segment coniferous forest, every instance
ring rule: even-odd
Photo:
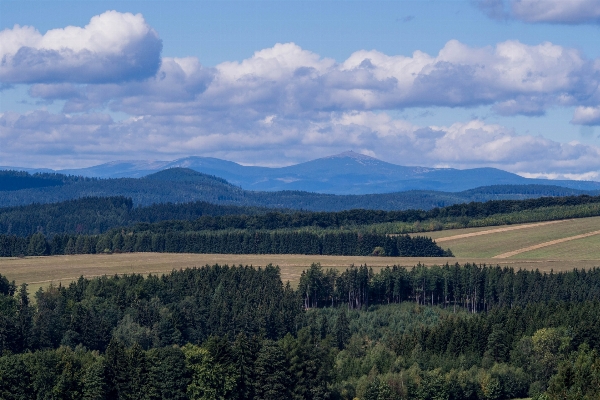
[[[54,235],[50,241],[43,234],[39,233],[26,237],[0,235],[0,257],[7,257],[82,254],[97,254],[117,252],[144,252],[246,254],[300,254],[365,256],[369,255],[386,256],[406,256],[437,257],[452,256],[451,249],[445,250],[438,246],[431,238],[422,236],[411,237],[407,235],[391,236],[383,234],[363,234],[359,232],[347,232],[335,231],[324,233],[301,231],[274,231],[177,232],[157,233],[143,232],[124,234],[118,231],[99,235]]]
[[[548,274],[500,267],[456,264],[433,267],[387,267],[376,273],[366,266],[352,266],[343,271],[312,266],[304,271],[296,288],[282,282],[278,267],[214,266],[177,271],[161,276],[129,275],[78,280],[66,286],[51,286],[33,293],[0,275],[0,399],[359,399],[363,400],[496,399],[598,399],[600,384],[600,268]],[[0,257],[133,252],[157,252],[411,256],[453,256],[428,237],[403,235],[404,230],[418,232],[456,227],[495,225],[600,215],[600,197],[583,196],[460,204],[428,210],[311,212],[219,205],[202,202],[137,206],[127,197],[92,197],[51,204],[38,204],[0,209]]]
[[[595,216],[600,215],[600,196],[581,195],[561,197],[545,197],[523,200],[499,200],[466,203],[426,210],[415,209],[391,211],[360,209],[332,212],[318,212],[211,204],[203,201],[179,203],[162,203],[136,207],[132,199],[120,196],[106,197],[88,197],[48,204],[33,204],[22,206],[0,208],[0,234],[22,236],[42,233],[47,236],[59,234],[101,234],[115,228],[127,228],[135,231],[146,230],[160,231],[177,230],[193,231],[238,229],[261,230],[311,228],[328,229],[360,228],[364,229],[377,224],[412,224],[410,232],[428,231],[431,224],[435,230],[446,225],[451,228],[530,222],[546,220]]]
[[[419,210],[393,211],[357,210],[334,212],[291,212],[249,207],[223,206],[202,202],[175,204],[157,204],[146,207],[134,207],[132,200],[124,197],[92,197],[51,204],[35,204],[27,206],[0,208],[0,257],[109,253],[114,252],[166,252],[264,254],[378,255],[385,256],[452,256],[450,249],[443,250],[427,237],[389,236],[393,234],[473,226],[486,226],[592,216],[600,215],[600,197],[583,196],[551,197],[523,200],[504,200],[456,205],[427,211]]]
[[[600,380],[600,269],[547,274],[496,267],[457,264],[428,268],[419,265],[413,268],[391,267],[376,273],[366,266],[350,267],[342,272],[313,265],[303,273],[298,289],[282,284],[277,266],[265,268],[214,266],[176,271],[159,277],[134,275],[80,279],[67,286],[53,286],[35,293],[31,302],[26,283],[18,287],[2,276],[0,285],[0,399],[427,399],[510,399],[530,396],[536,399],[597,399]]]

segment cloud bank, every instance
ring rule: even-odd
[[[363,111],[435,106],[460,107],[492,105],[494,111],[502,115],[543,115],[550,106],[594,106],[600,103],[600,61],[586,59],[579,51],[548,43],[531,46],[515,41],[502,42],[493,47],[473,48],[451,39],[435,57],[416,50],[411,56],[391,56],[375,51],[357,51],[341,64],[289,43],[281,44],[257,52],[251,57],[240,62],[226,62],[207,69],[196,58],[164,58],[157,74],[145,81],[88,85],[81,89],[67,83],[32,85],[30,95],[47,100],[66,99],[65,111],[74,112],[104,107],[134,115],[194,114],[200,112],[228,112],[235,107],[235,112],[258,116],[267,113],[294,116],[330,111]]]
[[[396,164],[464,168],[492,166],[518,173],[589,178],[600,178],[596,171],[600,171],[600,148],[576,143],[559,143],[539,136],[519,135],[507,128],[477,120],[456,123],[449,126],[417,126],[408,121],[394,118],[383,112],[362,111],[321,113],[318,118],[306,119],[283,118],[277,115],[271,115],[259,120],[251,121],[241,118],[205,115],[164,115],[132,117],[122,121],[114,121],[108,114],[92,113],[75,116],[36,111],[28,114],[6,113],[0,116],[0,142],[8,144],[0,149],[0,157],[5,164],[27,162],[50,167],[70,167],[84,162],[89,165],[115,159],[157,159],[168,160],[195,154],[223,158],[249,164],[270,165],[283,165],[337,153],[342,150],[353,149]],[[59,164],[56,154],[60,154],[63,163]]]

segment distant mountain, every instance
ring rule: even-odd
[[[232,184],[247,190],[262,191],[294,190],[331,194],[362,194],[389,193],[413,190],[430,190],[452,192],[458,192],[483,186],[498,185],[521,185],[532,184],[551,185],[583,190],[600,190],[600,182],[560,180],[528,179],[512,173],[493,168],[480,168],[461,170],[449,168],[433,168],[400,166],[350,151],[340,154],[290,166],[278,168],[243,166],[234,162],[208,157],[189,157],[172,161],[117,161],[87,168],[63,170],[57,172],[70,175],[105,178],[139,178],[159,171],[177,167],[191,169],[198,172],[223,178]],[[29,170],[29,172],[48,172],[48,170]]]
[[[596,191],[587,191],[547,185],[499,185],[482,187],[459,192],[425,191],[410,191],[391,193],[352,195],[340,195],[313,193],[300,191],[248,191],[229,183],[224,179],[185,168],[172,168],[148,175],[142,178],[118,178],[114,179],[80,178],[58,174],[32,175],[14,171],[12,174],[20,176],[21,184],[27,184],[26,180],[30,179],[36,182],[39,176],[53,177],[53,186],[17,188],[0,192],[0,206],[16,206],[37,203],[52,203],[85,197],[100,197],[121,196],[132,198],[134,205],[147,205],[163,203],[187,203],[193,201],[204,201],[215,204],[320,211],[335,211],[361,208],[388,210],[427,209],[474,201],[535,198],[545,196],[561,196],[600,193]],[[11,173],[4,172],[8,177]]]

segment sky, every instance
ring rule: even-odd
[[[172,160],[189,156],[217,157],[247,165],[277,166],[290,165],[351,150],[396,164],[454,168],[495,167],[529,177],[600,180],[600,0],[575,0],[263,1],[57,1],[1,0],[0,5],[0,165],[55,169],[85,167],[117,160]]]

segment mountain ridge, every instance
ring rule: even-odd
[[[77,177],[55,174],[24,175],[17,172],[13,174],[23,180],[39,177],[49,179],[47,186],[22,188],[17,185],[11,190],[3,191],[0,197],[0,207],[25,205],[35,203],[52,203],[85,197],[106,197],[121,196],[131,198],[135,206],[165,203],[187,203],[191,201],[203,201],[216,204],[318,211],[336,211],[354,209],[377,209],[381,210],[428,209],[460,203],[479,201],[511,199],[523,199],[550,196],[597,195],[600,191],[587,191],[547,185],[500,185],[481,187],[459,192],[449,192],[425,190],[418,190],[390,193],[347,195],[321,194],[295,190],[271,191],[249,191],[232,184],[221,178],[182,168],[171,168],[140,178],[118,178],[106,179]],[[54,185],[56,179],[61,179],[61,185]]]
[[[499,185],[523,185],[530,184],[551,185],[583,190],[600,190],[600,182],[538,179],[526,178],[497,168],[485,167],[460,170],[452,168],[436,168],[416,166],[405,166],[389,163],[370,156],[350,151],[340,153],[288,166],[278,167],[244,166],[234,162],[211,157],[191,156],[171,161],[149,160],[120,160],[80,169],[69,169],[54,171],[46,169],[31,169],[12,167],[12,169],[33,172],[55,172],[63,174],[102,178],[138,178],[171,168],[188,168],[201,173],[221,178],[236,186],[246,190],[275,192],[285,190],[293,190],[335,195],[393,193],[414,190],[429,190],[451,192],[458,192],[484,186]]]

